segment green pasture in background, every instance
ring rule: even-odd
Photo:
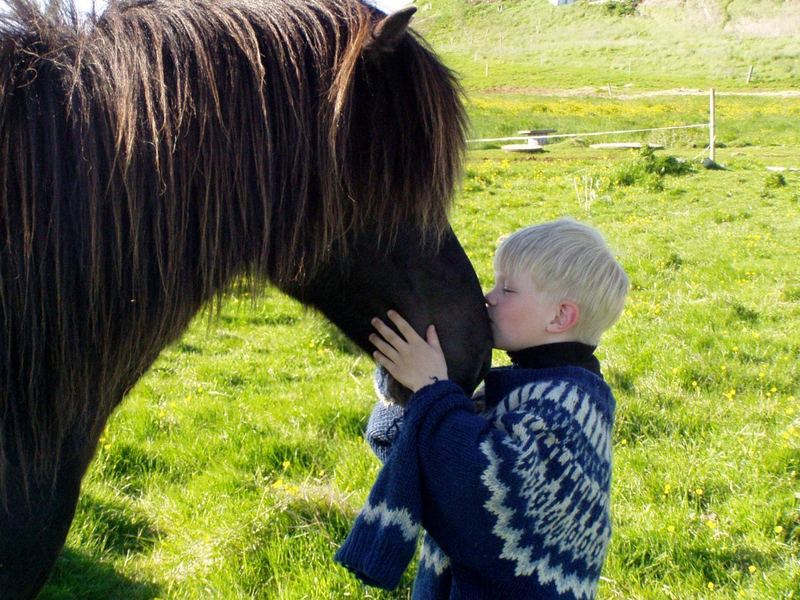
[[[778,0],[714,0],[683,2],[672,0],[649,0],[641,3],[640,16],[617,17],[601,4],[580,0],[574,5],[555,7],[545,0],[420,0],[415,25],[461,76],[469,89],[514,92],[559,88],[584,89],[591,86],[603,89],[610,83],[615,93],[632,93],[649,89],[719,87],[724,89],[744,87],[751,66],[751,86],[760,89],[796,88],[800,77],[800,55],[796,32],[800,29],[800,4]]]
[[[487,143],[471,149],[451,220],[485,287],[492,281],[491,257],[500,237],[520,226],[569,215],[602,230],[632,279],[632,290],[622,319],[605,337],[598,353],[618,401],[614,438],[613,538],[600,589],[601,599],[800,599],[800,267],[800,171],[768,172],[768,166],[800,167],[800,98],[720,96],[717,105],[720,172],[699,168],[709,134],[705,129],[561,141],[538,155],[508,154]],[[41,598],[48,600],[260,598],[273,599],[407,598],[414,569],[394,594],[365,588],[332,560],[380,467],[361,437],[373,402],[371,362],[321,317],[268,287],[254,298],[246,285],[227,296],[217,317],[200,315],[179,342],[169,346],[111,419],[87,478],[67,545]],[[791,3],[728,0],[710,4],[725,12],[706,36],[692,14],[652,1],[646,17],[612,17],[586,2],[556,10],[543,0],[493,2],[421,1],[418,22],[437,50],[465,77],[473,138],[512,135],[520,128],[552,128],[569,133],[700,123],[709,118],[706,96],[618,97],[621,90],[672,87],[743,89],[746,66],[756,62],[754,82],[744,91],[787,89],[798,83],[798,42],[788,37],[760,38],[742,32],[757,7],[776,6],[791,20]],[[634,140],[666,144],[656,152],[594,150],[588,142]],[[510,40],[524,31],[539,31],[531,50],[511,48]],[[503,45],[478,46],[505,31]],[[581,35],[593,22],[605,37]],[[559,89],[599,86],[570,96]],[[615,96],[602,97],[608,82]]]

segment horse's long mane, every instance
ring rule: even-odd
[[[6,0],[10,8],[0,16],[0,386],[0,493],[7,460],[20,465],[24,472],[49,473],[71,430],[96,436],[114,405],[202,305],[239,276],[268,277],[280,285],[299,284],[327,260],[346,260],[348,240],[369,223],[378,239],[389,240],[402,224],[433,240],[447,227],[447,213],[463,152],[465,120],[454,79],[415,35],[405,36],[393,51],[372,45],[377,12],[353,0],[164,0],[112,3],[102,16],[79,20],[71,3],[54,0],[43,10],[31,0]]]

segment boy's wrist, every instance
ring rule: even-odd
[[[418,392],[421,389],[428,386],[438,382],[448,380],[448,376],[446,375],[431,375],[426,379],[421,379],[417,381],[412,389],[414,393]]]
[[[449,378],[445,377],[440,378],[436,377],[431,379],[423,385],[420,385],[417,389],[412,392],[412,398],[417,395],[429,389],[442,384],[447,383],[453,383]]]

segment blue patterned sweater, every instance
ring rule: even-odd
[[[395,588],[415,552],[421,526],[427,531],[422,547],[413,598],[594,599],[611,532],[609,497],[611,474],[611,434],[615,403],[612,393],[600,375],[576,366],[531,369],[512,367],[493,369],[485,380],[486,411],[476,415],[472,401],[455,383],[441,380],[414,393],[404,412],[396,406],[379,418],[403,419],[394,440],[372,445],[386,459],[364,507],[335,558],[366,583],[387,589]]]

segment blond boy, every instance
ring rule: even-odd
[[[495,256],[495,286],[485,297],[496,348],[507,351],[513,365],[494,369],[487,376],[480,400],[481,414],[474,412],[475,402],[447,378],[447,368],[434,327],[430,325],[423,340],[398,313],[388,313],[399,334],[377,318],[373,320],[376,362],[414,393],[404,410],[382,402],[377,406],[368,425],[368,441],[385,463],[351,532],[335,558],[368,584],[393,590],[414,553],[420,527],[426,530],[413,593],[414,599],[475,598],[594,598],[610,538],[611,431],[616,403],[593,353],[602,335],[621,315],[629,280],[596,230],[568,218],[517,231],[502,242]]]

